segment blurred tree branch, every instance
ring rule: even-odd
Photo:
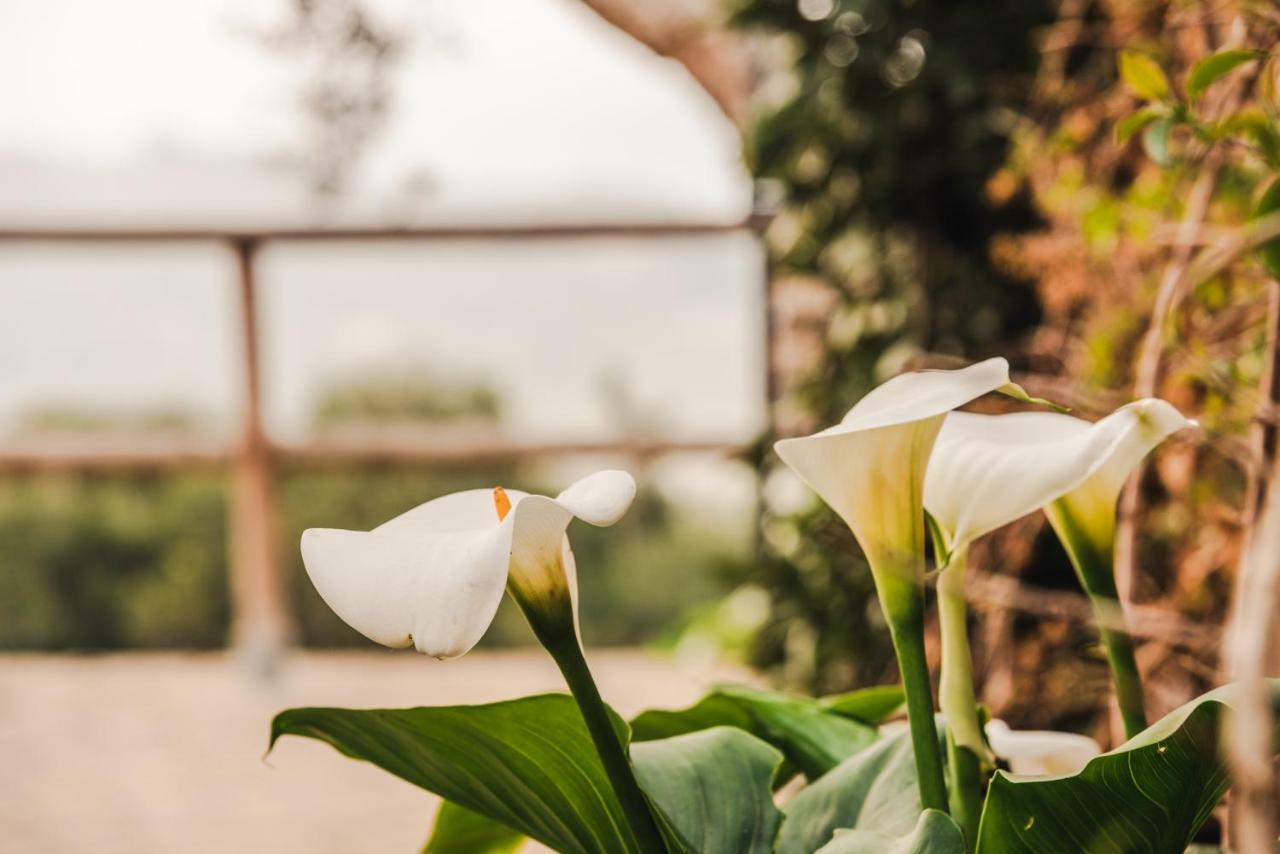
[[[716,103],[724,114],[740,128],[745,125],[753,80],[751,53],[747,39],[744,35],[726,30],[718,14],[718,3],[681,0],[583,0],[584,4],[606,22],[630,36],[660,56],[679,62]]]

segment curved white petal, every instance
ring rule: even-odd
[[[873,563],[901,562],[903,555],[923,554],[921,515],[923,482],[933,443],[948,411],[1009,383],[1007,361],[992,359],[958,371],[926,371],[901,375],[874,389],[853,407],[840,424],[808,437],[782,440],[774,446],[780,458],[846,521]]]
[[[442,496],[415,507],[375,528],[379,531],[405,531],[451,533],[470,530],[485,530],[495,527],[498,523],[492,487],[462,491]],[[513,505],[528,494],[514,489],[505,491]]]
[[[926,370],[901,374],[874,388],[854,405],[838,425],[820,433],[840,433],[906,423],[945,413],[1010,383],[1008,362],[998,356],[958,370]]]
[[[636,495],[636,482],[628,472],[617,470],[604,470],[580,479],[560,493],[555,501],[578,518],[597,526],[610,526],[617,522],[629,508]]]
[[[1097,491],[1100,496],[1108,496],[1111,503],[1115,502],[1129,475],[1144,457],[1171,435],[1185,428],[1196,426],[1196,422],[1183,416],[1174,406],[1160,399],[1145,399],[1126,405],[1109,418],[1123,413],[1130,425],[1101,464],[1081,486]]]
[[[950,536],[952,548],[960,549],[977,538],[1079,489],[1095,491],[1109,514],[1125,478],[1142,457],[1172,433],[1192,424],[1165,401],[1151,399],[1130,403],[1095,423],[1063,414],[1040,412],[986,415],[957,412],[947,415],[929,462],[924,493],[925,507]]]
[[[512,506],[504,521],[499,521],[492,488],[470,490],[443,496],[416,507],[367,532],[314,528],[303,533],[302,553],[309,576],[325,601],[346,623],[376,642],[393,647],[415,646],[420,651],[441,658],[459,656],[474,646],[489,626],[508,584],[523,605],[571,619],[576,630],[577,578],[566,530],[575,515],[595,525],[613,525],[625,512],[635,495],[635,481],[624,471],[603,471],[576,482],[555,499],[511,490],[506,492]]]
[[[987,738],[995,755],[1006,761],[1013,773],[1023,775],[1046,775],[1059,776],[1076,774],[1092,759],[1103,752],[1097,742],[1087,736],[1071,733],[1052,731],[1013,731],[1001,720],[992,720],[986,726]]]
[[[463,655],[477,643],[491,623],[506,585],[513,524],[495,524],[486,529],[449,533],[397,530],[351,531],[313,528],[304,532],[301,545],[304,563],[314,586],[331,609],[348,624],[375,642],[392,647],[416,646],[417,650],[441,659]]]

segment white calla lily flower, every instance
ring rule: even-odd
[[[1055,731],[1013,731],[1003,720],[992,720],[986,724],[986,734],[995,755],[1007,763],[1011,772],[1018,775],[1063,776],[1078,774],[1088,762],[1102,753],[1101,747],[1094,739],[1079,734]]]
[[[923,590],[925,543],[923,496],[925,475],[938,433],[951,410],[990,392],[1001,391],[1025,398],[1025,393],[1009,381],[1008,362],[996,357],[960,370],[910,372],[889,380],[863,397],[838,425],[807,437],[782,440],[774,445],[779,457],[845,521],[865,553],[894,643],[905,692],[922,805],[946,810],[947,797],[933,716],[934,705],[923,641]]]
[[[1109,550],[1113,536],[1115,505],[1125,480],[1141,459],[1171,434],[1195,424],[1162,399],[1145,399],[1128,404],[1096,422],[1052,412],[1027,412],[999,415],[984,415],[960,412],[950,414],[942,426],[929,463],[924,492],[924,506],[943,530],[951,550],[958,551],[985,534],[1061,499],[1070,507],[1092,542]]]
[[[807,437],[781,440],[774,445],[779,457],[847,523],[875,571],[907,572],[909,583],[918,583],[923,555],[922,496],[925,473],[938,433],[950,411],[983,395],[1009,386],[1008,363],[1002,358],[994,358],[956,371],[925,371],[902,374],[882,384],[863,397],[837,425]]]
[[[309,529],[302,535],[301,548],[307,572],[326,604],[350,626],[377,643],[394,648],[414,646],[418,651],[443,659],[464,655],[480,640],[496,614],[504,589],[509,589],[537,631],[577,632],[576,569],[565,531],[574,517],[598,526],[612,525],[627,511],[637,491],[633,477],[622,471],[601,471],[576,482],[554,498],[515,491],[479,489],[450,494],[425,503],[369,531]]]
[[[1166,401],[1148,398],[1125,405],[1095,423],[1060,413],[1029,412],[1000,415],[951,413],[941,428],[926,475],[924,501],[942,542],[937,560],[944,567],[938,581],[943,640],[942,706],[952,723],[956,742],[982,755],[972,693],[970,655],[967,641],[963,589],[964,563],[968,545],[979,537],[1041,508],[1066,548],[1081,583],[1097,610],[1127,732],[1136,732],[1145,725],[1142,691],[1128,635],[1115,627],[1116,597],[1113,566],[1116,503],[1124,482],[1143,457],[1173,433],[1195,424]]]

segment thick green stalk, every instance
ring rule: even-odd
[[[589,732],[628,822],[643,854],[664,854],[666,848],[648,802],[639,785],[625,750],[592,676],[576,636],[570,636],[545,645],[560,669],[581,711]]]
[[[578,637],[572,601],[567,587],[531,590],[509,583],[508,591],[521,609],[540,643],[550,654],[560,670],[579,708],[598,755],[642,854],[666,854],[667,849],[647,800],[636,778],[623,742],[614,726],[614,721],[603,701],[587,663]]]
[[[967,553],[964,549],[951,555],[950,563],[940,573],[937,586],[942,652],[939,700],[941,709],[946,719],[948,760],[947,771],[951,813],[965,834],[967,850],[974,851],[982,803],[983,767],[987,752],[978,715],[972,672],[972,662],[967,627],[967,608],[963,593],[963,577],[966,567]]]
[[[935,713],[932,690],[924,645],[924,601],[922,585],[912,580],[911,576],[877,571],[873,573],[884,613],[889,626],[903,684],[922,807],[948,812],[948,807],[941,755],[935,722]]]
[[[981,758],[967,747],[957,744],[953,734],[948,730],[946,743],[948,763],[947,767],[951,813],[963,833],[967,852],[975,852],[983,799],[983,783],[984,767]]]
[[[1127,738],[1132,738],[1147,727],[1143,689],[1130,635],[1123,628],[1124,615],[1120,606],[1114,575],[1113,559],[1114,543],[1110,537],[1105,544],[1096,537],[1090,537],[1067,501],[1060,499],[1044,509],[1067,553],[1083,588],[1090,598],[1097,618],[1113,681],[1118,705]]]

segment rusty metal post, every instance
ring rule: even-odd
[[[232,608],[232,641],[257,672],[269,674],[293,635],[293,621],[286,604],[285,587],[276,546],[276,510],[271,452],[262,419],[259,338],[254,269],[255,241],[245,239],[231,242],[236,259],[242,342],[243,407],[240,440],[232,461],[229,519],[229,574]]]

